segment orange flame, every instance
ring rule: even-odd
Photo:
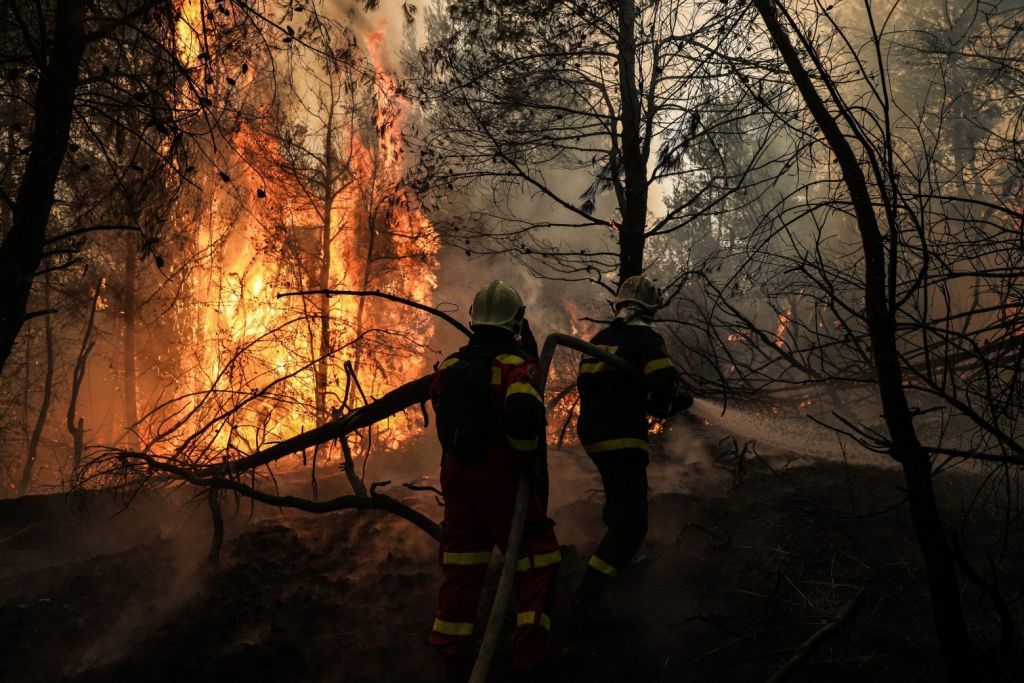
[[[344,130],[351,155],[346,183],[326,212],[299,193],[298,178],[280,170],[288,164],[265,168],[235,162],[229,174],[211,169],[203,206],[185,249],[186,258],[199,265],[188,270],[180,299],[172,312],[183,353],[180,375],[173,378],[179,399],[153,413],[141,430],[146,443],[159,453],[187,449],[247,452],[295,435],[326,419],[318,402],[330,413],[353,408],[430,370],[422,352],[434,332],[428,315],[394,304],[343,296],[322,299],[318,294],[279,298],[282,292],[319,289],[316,266],[322,245],[318,238],[323,215],[329,214],[329,289],[375,289],[429,304],[436,285],[436,256],[440,246],[439,235],[403,183],[404,153],[401,134],[407,103],[399,94],[397,80],[375,64],[373,131]],[[199,0],[182,0],[177,30],[179,56],[186,65],[196,65],[200,55]],[[233,134],[230,147],[273,163],[278,144],[269,136],[245,125]],[[412,432],[410,421],[401,414],[373,430],[373,441],[388,449],[402,443]],[[319,316],[326,305],[329,332],[324,339]]]

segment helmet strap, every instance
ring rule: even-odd
[[[637,319],[649,322],[653,319],[653,313],[643,306],[634,302],[625,302],[620,304],[616,308],[616,319],[628,323],[632,322]]]

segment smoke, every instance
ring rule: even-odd
[[[143,592],[133,592],[132,598],[121,611],[113,616],[107,628],[97,633],[88,642],[88,646],[67,670],[66,674],[76,674],[118,660],[130,651],[132,647],[150,635],[197,593],[201,584],[202,554],[192,545],[170,556],[170,565],[152,569],[151,575],[165,575],[165,580],[153,582],[145,581],[143,586],[148,589]],[[131,552],[147,558],[149,554],[135,547]],[[139,581],[138,577],[124,577],[131,583]],[[153,561],[161,559],[158,555]]]
[[[721,405],[706,399],[696,398],[690,412],[713,426],[730,435],[753,442],[776,453],[791,453],[824,459],[874,465],[884,464],[887,460],[834,431],[813,423],[807,418],[784,418],[749,409],[740,409],[730,406],[725,408]]]
[[[374,10],[367,10],[362,0],[333,0],[328,2],[324,8],[325,14],[350,28],[363,47],[371,46],[378,66],[389,72],[399,74],[403,71],[399,52],[407,39],[406,31],[410,26],[405,14],[404,3],[396,2],[381,2]]]

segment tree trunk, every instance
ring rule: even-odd
[[[46,364],[43,395],[35,424],[29,444],[26,460],[17,492],[18,497],[25,495],[31,485],[33,469],[37,457],[39,444],[45,426],[52,397],[54,366],[54,355],[52,325],[52,315],[47,313],[44,317],[44,333],[46,353]],[[44,307],[48,309],[50,304],[49,279],[48,274],[44,281]]]
[[[851,146],[822,100],[786,32],[779,23],[773,0],[755,0],[755,5],[812,115],[822,131],[840,167],[855,213],[865,259],[864,287],[865,299],[865,316],[871,342],[874,368],[885,419],[891,440],[891,456],[901,463],[906,483],[912,518],[927,570],[937,636],[950,681],[972,680],[974,671],[975,656],[963,617],[953,556],[936,506],[929,455],[919,443],[903,384],[897,344],[895,312],[888,310],[884,241],[874,211],[866,179]]]
[[[0,370],[7,361],[24,320],[33,280],[43,258],[46,229],[54,200],[55,186],[68,146],[73,105],[79,76],[79,67],[85,47],[85,0],[63,0],[55,4],[55,26],[50,57],[42,71],[36,95],[33,137],[26,165],[15,199],[11,229],[0,244],[0,329]]]
[[[4,158],[10,159],[15,157],[16,151],[15,125],[17,118],[17,98],[12,95],[9,99],[8,117],[6,123],[6,132],[4,150]],[[12,215],[11,208],[7,201],[1,201],[0,206],[0,239],[1,241],[11,228]],[[11,194],[9,185],[4,181],[2,190],[8,198]]]
[[[622,222],[619,228],[619,282],[643,272],[648,195],[647,169],[643,151],[641,131],[642,123],[641,100],[637,78],[635,26],[636,22],[636,0],[622,0],[618,5],[618,35],[617,39],[619,88],[621,101],[620,121],[622,128],[620,138],[621,159],[624,182],[624,205],[620,207]]]
[[[88,357],[96,343],[91,340],[95,320],[95,316],[102,285],[102,279],[97,281],[94,292],[89,316],[80,349],[72,374],[71,390],[66,417],[66,426],[73,440],[73,447],[72,470],[77,469],[84,453],[84,418],[78,417],[76,422],[77,404],[86,372]]]
[[[375,210],[367,210],[367,248],[363,266],[360,290],[365,291],[369,289],[372,278],[372,266],[375,258],[376,240],[376,230],[377,214]],[[355,332],[357,340],[364,333],[364,326],[366,297],[359,297],[357,304]],[[361,338],[355,345],[355,351],[353,366],[357,378],[363,353],[363,346]]]
[[[325,127],[323,205],[322,209],[323,221],[321,230],[318,284],[321,290],[330,289],[332,226],[334,210],[335,188],[333,148],[333,134],[334,104],[332,100]],[[326,401],[329,369],[330,339],[330,298],[325,293],[318,296],[319,346],[315,377],[315,394],[316,426],[321,426],[329,419]]]
[[[28,445],[31,431],[29,402],[30,404],[31,376],[32,342],[32,335],[28,334],[25,338],[24,349],[25,349],[24,360],[24,364],[22,412],[22,427],[25,443],[26,452],[28,452]]]
[[[124,267],[125,279],[123,293],[123,393],[126,448],[137,449],[139,442],[137,432],[138,415],[137,402],[136,333],[137,306],[135,292],[135,282],[137,274],[137,266],[138,250],[136,246],[136,237],[134,233],[127,233],[125,238]]]

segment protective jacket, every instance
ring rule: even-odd
[[[545,434],[543,402],[534,385],[537,362],[516,343],[512,333],[490,327],[477,329],[469,344],[440,364],[430,390],[442,447],[441,485],[445,500],[440,556],[444,576],[430,642],[442,655],[446,670],[456,672],[472,664],[472,636],[479,597],[493,547],[504,550],[510,530],[520,472],[531,466]],[[519,667],[528,668],[538,662],[546,649],[550,625],[549,606],[561,556],[551,521],[538,497],[531,497],[517,571],[517,624],[512,637],[513,661]],[[483,372],[482,380],[472,375]]]
[[[580,396],[580,413],[577,429],[581,442],[601,474],[605,497],[603,516],[607,531],[591,557],[572,604],[571,613],[581,615],[595,607],[607,583],[632,560],[641,546],[648,529],[647,468],[649,456],[647,415],[666,416],[690,406],[693,398],[686,392],[677,390],[678,372],[667,354],[663,340],[648,324],[627,322],[618,318],[592,338],[591,342],[629,362],[641,372],[643,379],[637,379],[594,357],[586,356],[581,361],[577,383]]]
[[[628,323],[617,319],[590,339],[592,343],[626,360],[643,373],[644,381],[637,381],[606,363],[590,356],[584,356],[579,366],[578,387],[580,398],[580,415],[577,426],[580,440],[590,456],[626,449],[642,451],[645,463],[648,456],[648,414],[663,417],[688,407],[692,400],[686,393],[677,393],[678,372],[668,355],[662,337],[647,324]]]

